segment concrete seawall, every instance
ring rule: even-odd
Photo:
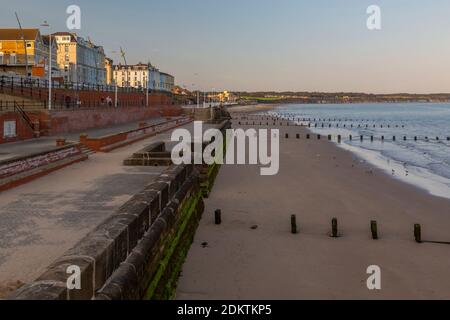
[[[34,282],[18,290],[12,299],[29,300],[85,300],[97,297],[103,299],[140,299],[147,296],[152,299],[162,278],[171,280],[172,274],[166,274],[169,270],[160,270],[163,260],[170,260],[173,253],[172,246],[178,244],[179,239],[190,238],[187,234],[177,232],[180,225],[189,226],[182,230],[193,231],[189,227],[196,224],[203,210],[197,170],[192,166],[173,166],[168,169],[154,182],[120,208],[115,214],[49,267],[47,271]],[[78,266],[81,270],[81,290],[69,290],[66,285],[70,275],[66,269],[71,266]],[[151,284],[153,295],[146,292]],[[148,279],[158,279],[150,284]]]
[[[121,207],[116,212],[65,254],[48,267],[46,271],[33,282],[16,291],[11,299],[20,300],[108,300],[170,299],[174,298],[180,272],[204,210],[203,198],[207,196],[217,174],[219,166],[195,165],[186,165],[176,166],[172,165],[155,180]],[[67,283],[71,278],[72,273],[67,272],[73,266],[79,267],[81,272],[81,289],[68,289]],[[220,120],[215,123],[222,131],[230,126],[229,121]]]

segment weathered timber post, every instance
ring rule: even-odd
[[[337,218],[333,218],[332,221],[332,232],[331,236],[334,238],[337,238],[338,236],[338,222]]]
[[[219,209],[215,211],[215,223],[216,225],[220,225],[222,223],[222,219],[221,210]]]
[[[296,219],[296,215],[292,215],[291,218],[291,233],[293,234],[297,234],[298,232],[297,224]]]
[[[421,226],[420,224],[415,224],[414,227],[414,231],[415,241],[418,243],[422,243]]]
[[[377,222],[375,221],[371,221],[371,229],[372,237],[374,240],[378,240],[379,236],[378,238],[378,229]]]

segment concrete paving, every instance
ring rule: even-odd
[[[134,195],[146,187],[165,168],[141,167],[126,167],[122,165],[123,160],[136,151],[155,141],[170,140],[170,131],[106,154],[95,154],[88,160],[53,173],[24,185],[0,194],[0,290],[18,281],[25,283],[32,281],[43,272],[48,265],[72,247]],[[194,125],[190,124],[183,127],[191,131]]]

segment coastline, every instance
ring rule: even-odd
[[[402,160],[394,155],[387,156],[382,149],[372,149],[362,144],[358,147],[359,138],[350,143],[346,137],[352,134],[354,138],[359,137],[359,133],[346,128],[332,129],[316,127],[306,128],[310,133],[315,135],[319,134],[325,137],[330,133],[333,137],[333,144],[339,148],[350,152],[362,161],[367,162],[376,168],[383,170],[386,174],[409,185],[415,186],[417,188],[432,195],[445,198],[450,200],[450,179],[444,175],[440,175],[425,166],[412,163],[408,163],[404,156]],[[336,137],[339,134],[343,136],[342,143],[338,143]],[[281,114],[280,118],[286,121],[289,119]],[[446,140],[443,136],[441,141]],[[381,144],[384,145],[384,140]],[[368,137],[364,140],[367,141]]]
[[[243,105],[239,106],[229,107],[226,109],[231,113],[238,113],[251,114],[255,114],[261,112],[265,112],[273,110],[280,106],[279,104],[259,104],[255,105]]]
[[[280,173],[273,177],[261,177],[257,166],[224,166],[219,174],[215,188],[206,203],[206,211],[183,271],[178,290],[178,299],[311,299],[450,299],[450,280],[447,275],[450,264],[447,245],[414,242],[413,224],[422,223],[425,240],[450,241],[447,227],[450,223],[450,200],[433,196],[419,188],[396,179],[370,164],[361,162],[357,156],[325,140],[304,140],[307,128],[281,126]],[[379,265],[382,271],[382,291],[369,291],[366,286],[366,268],[371,265]],[[328,236],[333,216],[338,219],[342,237],[334,240]],[[380,240],[371,240],[370,220],[379,222]],[[296,213],[300,232],[297,236],[290,234],[290,217]],[[214,225],[213,212],[217,209],[222,209],[224,222],[221,226]],[[302,139],[295,139],[295,133],[301,133]],[[201,244],[206,242],[208,246],[204,249]],[[283,138],[287,132],[291,139]]]

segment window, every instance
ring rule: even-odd
[[[10,56],[10,63],[11,65],[15,65],[17,63],[16,54],[17,53],[12,53]]]
[[[28,48],[32,48],[32,43],[26,43],[26,47]]]
[[[16,121],[4,121],[4,137],[9,138],[16,137]]]

